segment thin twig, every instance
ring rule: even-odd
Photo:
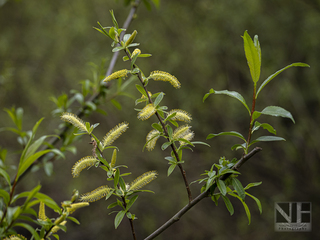
[[[147,237],[146,236],[145,240],[149,240],[153,239],[159,235],[168,228],[176,222],[180,220],[180,218],[194,206],[200,202],[202,200],[210,195],[210,191],[213,192],[216,187],[216,184],[213,184],[210,189],[205,192],[204,192],[197,196],[197,197],[184,207],[178,212],[170,219],[164,224],[151,234]],[[255,147],[251,152],[246,155],[243,156],[231,169],[233,170],[237,170],[248,160],[254,155],[263,149],[259,147]],[[223,180],[227,179],[231,174],[225,174],[219,179]]]

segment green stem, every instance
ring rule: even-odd
[[[254,84],[253,97],[252,103],[252,107],[250,117],[250,122],[248,136],[246,144],[245,154],[249,153],[248,152],[249,145],[251,140],[252,130],[253,124],[252,117],[255,110],[256,98],[256,84]]]

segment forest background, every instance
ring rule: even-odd
[[[248,118],[236,100],[221,96],[212,96],[202,104],[202,97],[211,88],[218,90],[226,89],[241,92],[246,99],[251,99],[250,75],[244,55],[242,35],[246,29],[251,36],[257,34],[262,48],[262,79],[293,62],[305,62],[312,68],[291,68],[280,75],[261,93],[257,109],[261,109],[265,104],[282,106],[292,113],[297,124],[288,119],[272,118],[270,122],[287,142],[260,143],[263,150],[241,169],[242,175],[240,179],[243,184],[262,181],[262,185],[252,190],[252,194],[261,200],[263,211],[261,216],[253,200],[248,202],[252,215],[252,222],[249,227],[241,202],[233,201],[236,211],[231,217],[221,201],[218,208],[208,199],[203,201],[191,210],[177,223],[157,239],[291,239],[293,233],[274,232],[274,202],[303,201],[312,202],[313,232],[293,234],[295,239],[320,239],[319,229],[320,177],[319,173],[320,147],[319,109],[320,97],[320,62],[320,2],[316,0],[248,0],[232,1],[228,0],[164,1],[150,12],[143,6],[139,6],[136,18],[127,31],[131,33],[135,28],[138,32],[137,40],[143,53],[151,53],[153,57],[139,62],[145,72],[163,70],[176,76],[183,85],[178,91],[166,84],[159,82],[152,84],[151,90],[158,91],[160,87],[166,94],[163,101],[170,109],[179,108],[187,111],[193,115],[192,125],[196,141],[204,141],[208,134],[231,130],[246,133]],[[112,56],[109,40],[92,28],[99,21],[104,26],[112,25],[109,10],[113,9],[120,25],[124,22],[130,8],[124,6],[122,1],[106,1],[100,0],[78,1],[9,1],[1,0],[0,6],[0,109],[16,106],[24,109],[23,129],[29,130],[39,118],[46,117],[37,134],[52,134],[61,122],[58,116],[51,115],[56,106],[49,98],[65,93],[69,95],[71,89],[81,90],[80,80],[93,79],[93,65],[100,66],[103,61],[104,74]],[[100,122],[99,130],[102,135],[119,122],[128,121],[131,127],[117,144],[120,150],[118,160],[138,175],[151,170],[157,170],[160,176],[148,188],[156,193],[141,197],[133,210],[139,219],[134,223],[139,238],[147,236],[187,203],[183,183],[177,170],[167,178],[167,163],[164,159],[167,153],[162,152],[159,146],[152,152],[142,151],[146,135],[150,129],[149,123],[139,121],[134,110],[134,100],[120,95],[116,100],[122,105],[121,111],[109,102],[100,106],[107,114],[94,113],[85,121]],[[83,156],[90,154],[90,146],[87,138],[77,143],[77,154],[67,154],[67,159],[54,161],[54,172],[48,177],[42,169],[26,176],[17,191],[29,190],[40,181],[42,185],[41,191],[49,195],[58,203],[69,198],[74,188],[84,193],[101,185],[101,176],[88,171],[81,174],[86,176],[73,180],[71,173],[72,165]],[[105,201],[99,201],[75,213],[82,225],[68,223],[68,232],[61,235],[61,239],[114,239],[130,239],[129,224],[125,220],[116,231]],[[230,147],[237,142],[227,136],[206,141],[212,147],[198,146],[186,156],[184,167],[190,182],[199,179],[199,175],[222,156],[230,159],[241,156],[241,152],[231,151]],[[13,162],[18,160],[16,136],[8,132],[0,132],[0,145],[8,149]],[[11,124],[5,111],[0,111],[0,128]],[[127,68],[120,58],[114,70]],[[194,183],[190,189],[195,193],[200,192],[200,185]],[[133,85],[127,91],[136,97],[140,97]],[[76,112],[77,106],[71,107]]]

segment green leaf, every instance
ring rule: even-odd
[[[144,88],[140,85],[137,84],[135,85],[137,89],[141,94],[147,98],[148,98],[148,97]]]
[[[6,181],[11,188],[11,182],[9,174],[4,170],[4,169],[0,168],[0,174]]]
[[[124,47],[120,46],[114,48],[113,47],[112,52],[116,52],[120,51],[124,49]]]
[[[218,188],[223,196],[225,196],[227,192],[226,187],[224,181],[223,181],[219,179],[219,180],[216,181]]]
[[[171,165],[168,169],[167,176],[170,176],[173,171],[177,165],[178,164],[171,164]]]
[[[158,123],[153,123],[152,126],[154,129],[160,132],[162,132],[162,126]]]
[[[276,131],[271,125],[266,123],[262,123],[262,124],[256,121],[251,133],[253,133],[253,132],[258,130],[261,127],[266,130],[270,132],[271,133],[276,135]]]
[[[248,193],[245,194],[249,196],[256,202],[256,203],[259,209],[260,214],[262,214],[262,206],[260,200],[252,195]]]
[[[211,94],[213,93],[216,94],[221,94],[229,96],[234,98],[240,101],[245,107],[248,111],[250,116],[251,113],[250,110],[247,104],[246,103],[246,102],[242,95],[237,92],[233,91],[224,90],[220,91],[216,91],[212,89],[210,89],[209,93],[208,93],[204,96],[203,101]]]
[[[157,97],[154,102],[154,106],[157,107],[162,100],[164,96],[164,94],[162,91]]]
[[[254,43],[249,35],[247,31],[246,30],[243,37],[244,41],[244,48],[247,61],[250,71],[252,79],[255,85],[257,83],[260,77],[261,59],[261,52],[259,43],[257,37],[255,37],[255,45]]]
[[[245,198],[245,191],[240,181],[236,178],[232,178],[232,184],[237,193],[243,201]]]
[[[45,154],[46,154],[53,151],[51,150],[42,150],[44,151],[40,151],[32,155],[23,162],[19,167],[17,175],[17,180],[32,164],[32,163]]]
[[[164,150],[169,147],[172,143],[170,142],[165,142],[161,147],[162,150]]]
[[[213,201],[214,201],[216,206],[218,206],[218,200],[221,195],[222,194],[214,194],[214,196],[213,194],[211,198],[212,200]]]
[[[172,140],[173,130],[171,126],[169,125],[166,126],[169,137],[170,140]]]
[[[234,213],[234,209],[232,204],[228,198],[228,197],[221,195],[229,212],[230,212],[230,215],[233,215]]]
[[[41,188],[41,185],[37,185],[35,188],[30,191],[26,200],[25,201],[24,205],[27,205],[30,200],[37,194],[35,193],[38,193]]]
[[[36,240],[40,240],[40,238],[38,234],[34,228],[29,225],[25,223],[14,223],[13,226],[19,226],[24,228],[28,230],[32,235],[35,239]]]
[[[276,106],[269,106],[267,107],[261,111],[261,114],[274,116],[279,117],[290,118],[295,124],[295,121],[292,116],[290,112],[280,107]]]
[[[246,143],[246,141],[242,134],[239,133],[234,131],[229,131],[231,132],[223,132],[216,134],[209,134],[206,139],[207,139],[207,140],[217,136],[225,135],[229,135],[237,137],[245,141]]]
[[[119,27],[115,17],[114,14],[113,10],[110,10],[110,12],[114,26],[118,29]]]
[[[253,123],[256,119],[260,117],[261,113],[262,112],[254,111],[252,115],[252,118],[251,123]]]
[[[311,67],[307,64],[303,63],[294,63],[292,64],[287,66],[276,72],[268,77],[261,85],[258,90],[256,94],[256,99],[258,96],[258,95],[260,92],[272,79],[285,70],[291,67]]]
[[[138,197],[138,195],[134,195],[136,196],[133,196],[127,204],[126,209],[126,211],[128,211],[134,203]]]
[[[5,205],[8,205],[10,197],[9,193],[2,189],[0,189],[0,197],[2,197],[4,201]]]
[[[210,145],[204,142],[198,141],[197,141],[190,142],[194,145],[197,144],[204,145],[210,147],[212,147]]]
[[[255,143],[258,142],[264,141],[262,142],[271,141],[286,141],[285,139],[280,137],[274,136],[262,136],[258,138],[250,143],[249,146],[250,146]]]
[[[244,189],[246,190],[252,187],[258,186],[262,184],[262,182],[258,182],[254,183],[249,183]]]
[[[115,228],[116,230],[117,228],[121,222],[123,218],[125,215],[126,211],[122,210],[123,211],[119,211],[115,218],[114,222]]]
[[[80,225],[80,223],[76,218],[69,216],[66,218],[74,222],[79,225]]]
[[[117,169],[114,176],[114,188],[117,189],[117,184],[118,186],[120,172],[119,169]]]
[[[248,225],[250,225],[251,221],[251,214],[249,209],[247,205],[244,201],[241,201],[244,207],[248,220]]]

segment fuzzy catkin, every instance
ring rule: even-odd
[[[157,177],[157,172],[155,171],[150,171],[143,174],[137,178],[130,184],[129,191],[133,191],[137,190],[141,188],[153,180]]]
[[[104,149],[107,146],[111,145],[118,137],[128,129],[128,126],[129,124],[125,122],[119,124],[109,131],[103,139],[102,141],[103,147]]]
[[[173,115],[171,114],[176,113],[176,115],[175,116],[171,118],[171,120],[178,121],[183,121],[188,123],[191,122],[192,119],[191,114],[190,114],[187,112],[183,110],[179,109],[175,109],[171,110],[168,114],[168,116]]]
[[[156,81],[163,81],[170,82],[172,86],[174,86],[176,88],[180,88],[181,86],[181,84],[176,77],[166,72],[162,71],[154,71],[150,74],[149,78],[151,78]]]
[[[156,109],[153,104],[149,104],[145,106],[138,114],[138,119],[141,120],[145,120],[149,118],[154,114],[155,114],[156,110]]]
[[[72,169],[72,174],[74,178],[79,176],[81,171],[86,168],[94,166],[97,162],[98,161],[95,157],[91,156],[87,156],[82,158],[74,164],[73,168]]]
[[[104,197],[110,192],[111,188],[110,188],[106,185],[104,186],[102,186],[90,192],[86,193],[82,195],[81,194],[80,200],[86,202],[94,202]]]
[[[77,128],[82,131],[87,132],[86,126],[83,120],[81,119],[76,115],[72,113],[68,112],[64,112],[63,114],[62,112],[61,118],[63,121],[68,122]]]
[[[157,130],[154,129],[150,131],[147,135],[146,140],[147,144],[146,147],[148,151],[152,151],[154,148],[158,139],[160,136],[160,132]]]

